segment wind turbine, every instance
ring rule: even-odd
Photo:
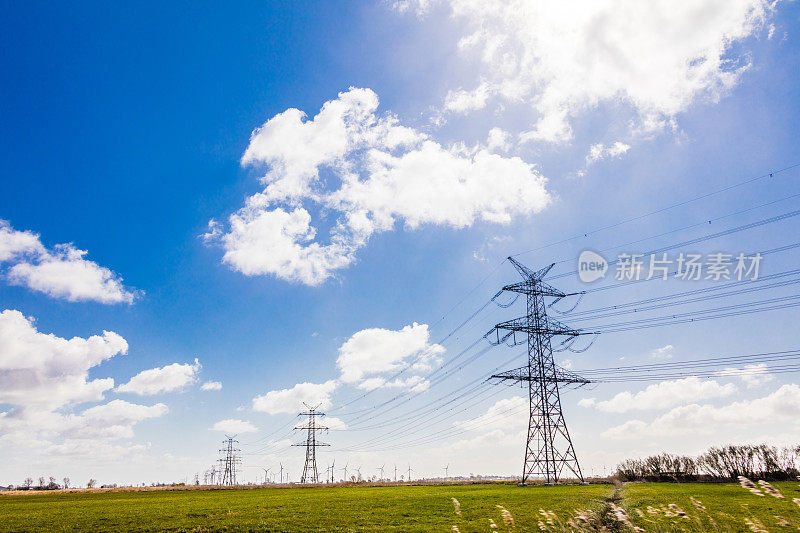
[[[408,479],[407,481],[411,482],[411,474],[412,470],[409,462],[408,469]]]
[[[445,468],[444,466],[445,474],[445,479],[447,479],[448,475],[449,466],[449,462]]]
[[[281,484],[283,484],[283,468],[282,463],[279,463],[280,467],[280,472]]]
[[[261,468],[263,469],[265,473],[264,480],[264,484],[267,484],[268,482],[268,474],[270,469],[268,468],[265,469]]]
[[[335,463],[335,459],[334,459],[331,466],[330,482],[332,483],[336,482],[334,480],[334,473]]]
[[[384,471],[385,463],[384,465],[380,467],[380,477],[379,481],[383,481],[384,475]]]
[[[394,467],[394,482],[397,482],[397,466],[395,462]]]
[[[346,483],[348,479],[347,476],[347,470],[349,463],[350,462],[347,462],[344,468],[340,469],[344,471],[344,480]]]

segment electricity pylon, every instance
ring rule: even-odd
[[[219,452],[225,454],[225,458],[221,459],[223,475],[221,482],[222,485],[236,485],[236,468],[241,462],[241,461],[237,454],[240,450],[233,445],[239,443],[235,438],[235,434],[233,437],[226,435],[226,440],[222,443],[226,446]]]
[[[528,361],[526,366],[493,375],[495,379],[515,381],[528,388],[530,415],[522,478],[522,485],[531,477],[544,477],[546,483],[557,483],[565,467],[583,482],[583,477],[564,418],[561,406],[559,388],[560,384],[586,385],[590,381],[557,366],[554,361],[551,340],[557,336],[567,336],[568,340],[588,333],[570,328],[547,316],[545,298],[551,297],[558,300],[574,294],[567,294],[542,281],[554,264],[534,272],[510,257],[508,259],[525,280],[504,286],[502,290],[527,295],[527,315],[495,325],[499,342],[513,336],[515,343],[517,332],[527,334]],[[508,331],[500,340],[499,330]]]
[[[317,425],[316,416],[324,416],[324,413],[317,412],[315,407],[313,408],[304,403],[309,411],[300,413],[301,416],[307,416],[308,420],[306,426],[298,426],[293,429],[298,430],[307,430],[307,440],[303,443],[294,444],[291,446],[302,446],[306,447],[306,454],[303,472],[300,483],[319,483],[316,459],[316,447],[325,446],[329,446],[329,444],[318,442],[316,436],[317,431],[327,431],[329,428],[323,426]]]

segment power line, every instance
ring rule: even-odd
[[[752,183],[767,178],[772,178],[776,175],[790,170],[795,168],[800,167],[800,163],[796,163],[791,165],[753,177],[748,178],[740,182],[693,197],[646,213],[629,218],[592,230],[564,239],[557,241],[535,248],[523,251],[511,256],[514,257],[528,253],[545,249],[557,245],[562,244],[607,230],[616,228],[629,223],[638,221],[648,217],[668,211],[675,208],[687,205],[696,201],[708,198]]]
[[[703,242],[747,230],[785,220],[800,215],[800,210],[794,210],[783,214],[767,218],[718,232],[707,234],[697,238],[691,239],[642,253],[642,255],[647,256],[665,252]],[[547,280],[557,279],[578,274],[577,270],[572,271],[550,276]],[[608,261],[609,266],[616,264],[619,261]]]

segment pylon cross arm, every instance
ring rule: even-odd
[[[502,291],[514,292],[524,294],[534,294],[541,295],[546,297],[563,298],[569,295],[545,283],[541,282],[524,281],[503,286]]]
[[[532,374],[528,366],[518,368],[490,376],[494,379],[507,380],[522,382],[543,382],[556,383],[579,384],[587,384],[592,383],[592,381],[560,367],[556,367],[555,375],[541,377],[536,374]]]
[[[587,332],[568,327],[552,319],[547,319],[541,327],[536,325],[527,317],[521,317],[500,323],[495,326],[498,329],[553,336],[559,335],[568,336],[577,336],[587,334]]]

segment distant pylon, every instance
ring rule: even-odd
[[[307,437],[305,442],[291,445],[294,446],[304,446],[306,449],[306,454],[303,472],[300,483],[318,483],[319,481],[316,460],[316,447],[325,446],[329,446],[329,444],[318,442],[316,435],[317,431],[327,431],[329,428],[317,424],[316,419],[317,416],[324,416],[324,414],[316,411],[317,406],[313,408],[304,403],[309,411],[300,413],[301,416],[307,416],[308,420],[305,426],[298,426],[293,429],[300,430],[307,430]]]
[[[529,395],[529,426],[522,477],[523,484],[532,476],[543,477],[547,483],[557,483],[565,467],[583,482],[583,477],[564,418],[560,400],[559,384],[587,385],[590,381],[557,366],[554,361],[551,339],[556,336],[572,338],[588,333],[570,328],[547,316],[545,298],[549,296],[558,300],[572,295],[556,289],[542,280],[554,264],[533,272],[509,256],[508,259],[522,276],[524,281],[504,286],[502,290],[527,295],[527,315],[498,324],[490,333],[497,331],[497,344],[513,336],[515,344],[517,332],[527,334],[528,361],[526,366],[491,376],[497,379],[515,381],[527,386]],[[500,339],[499,330],[504,330],[508,332]]]
[[[230,436],[226,435],[226,439],[223,442],[224,448],[219,452],[225,454],[224,458],[220,459],[222,475],[221,484],[231,486],[236,485],[236,470],[241,461],[239,457],[238,458],[239,449],[234,447],[234,444],[238,444],[238,440],[235,440],[235,436]]]

